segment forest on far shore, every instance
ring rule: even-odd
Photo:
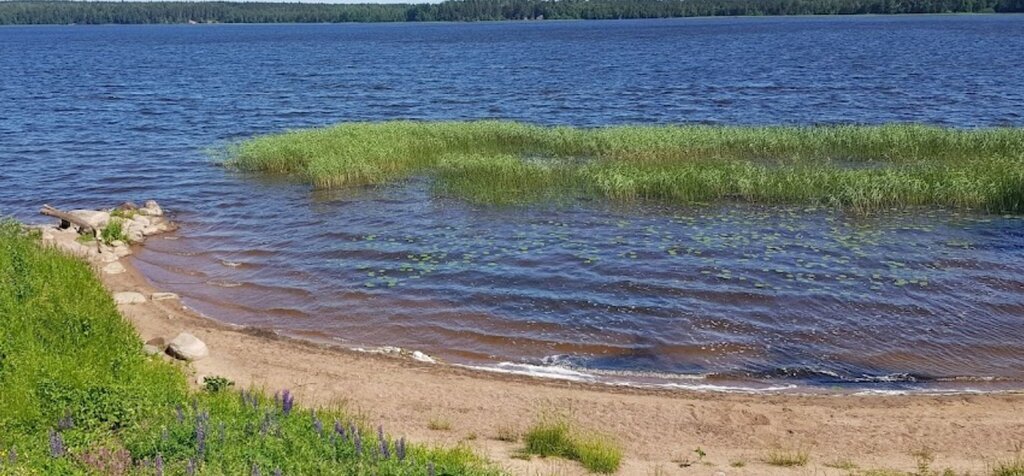
[[[214,2],[0,1],[0,24],[161,24],[184,23],[304,23],[452,21],[457,22],[515,20],[570,19],[619,19],[727,16],[834,15],[876,14],[1024,12],[1024,0],[449,0],[436,4],[343,4]]]

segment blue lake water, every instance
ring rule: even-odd
[[[170,240],[152,240],[135,261],[157,286],[181,293],[187,304],[215,318],[353,346],[399,345],[458,363],[508,371],[548,372],[569,378],[687,387],[834,388],[861,390],[992,390],[1024,387],[1024,223],[1018,218],[938,210],[895,211],[864,217],[824,209],[589,203],[509,209],[479,207],[432,195],[426,178],[369,190],[313,191],[307,185],[234,173],[213,164],[207,150],[256,134],[353,120],[497,118],[585,126],[631,123],[793,124],[915,122],[959,127],[1024,126],[1024,15],[756,18],[456,24],[0,27],[0,213],[31,221],[42,202],[62,207],[113,205],[125,200],[158,199],[184,227]]]

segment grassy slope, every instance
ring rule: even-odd
[[[299,176],[321,188],[385,183],[417,174],[435,175],[439,191],[481,203],[516,203],[553,197],[586,195],[625,200],[652,199],[681,203],[733,200],[770,204],[780,203],[823,204],[865,211],[882,208],[927,205],[1015,212],[1024,211],[1024,129],[961,130],[911,125],[795,127],[642,126],[620,126],[591,129],[540,126],[498,121],[454,122],[397,122],[355,123],[256,137],[235,146],[227,163],[242,170]]]
[[[465,449],[439,450],[410,446],[403,461],[397,460],[397,441],[387,438],[390,457],[384,460],[377,430],[360,427],[361,451],[357,451],[350,427],[358,423],[339,410],[294,409],[286,415],[281,404],[260,394],[244,399],[235,391],[190,393],[183,373],[170,364],[143,356],[139,339],[85,263],[39,246],[16,223],[0,221],[0,450],[0,474],[155,474],[158,458],[167,474],[185,474],[191,464],[202,474],[251,474],[255,464],[265,476],[280,468],[283,474],[428,474],[427,465],[434,465],[436,474],[497,474]],[[50,445],[57,434],[64,442],[66,453],[55,458]],[[334,431],[335,421],[347,429],[345,437]]]

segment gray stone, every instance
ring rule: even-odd
[[[143,294],[136,292],[118,292],[113,295],[114,300],[116,304],[137,304],[146,302],[146,298]]]
[[[155,292],[151,294],[151,299],[154,301],[170,300],[175,299],[179,299],[179,296],[177,294],[169,292]]]
[[[128,246],[123,244],[119,246],[113,246],[112,253],[119,258],[121,258],[132,254],[131,248]]]
[[[209,355],[208,349],[205,343],[191,334],[183,332],[177,336],[168,344],[167,353],[181,360],[192,361],[203,359]]]
[[[126,270],[122,264],[118,262],[112,262],[103,267],[103,272],[107,274],[120,274],[125,272]]]
[[[71,210],[69,213],[88,223],[90,226],[97,230],[104,228],[110,220],[110,214],[109,212],[94,210]]]
[[[143,347],[143,351],[145,355],[150,356],[162,354],[164,350],[156,346],[145,344]]]
[[[138,210],[142,214],[150,216],[163,216],[163,211],[157,202],[153,200],[149,200],[144,204],[146,205]]]

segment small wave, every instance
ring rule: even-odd
[[[466,365],[456,364],[456,366],[478,370],[492,372],[526,376],[583,382],[594,382],[598,380],[596,376],[591,374],[570,369],[565,367],[555,366],[534,365],[530,364],[507,362],[501,362],[493,366],[481,365]]]
[[[214,280],[210,280],[205,283],[212,286],[227,288],[233,288],[240,287],[244,285],[244,283],[235,282],[227,281]]]

